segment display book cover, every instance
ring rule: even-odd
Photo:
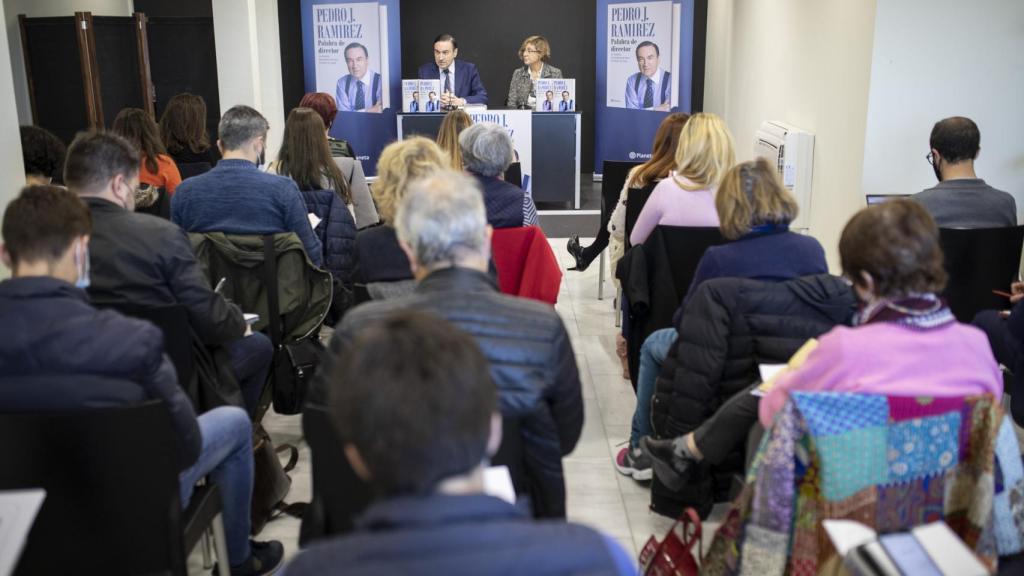
[[[563,112],[576,110],[576,100],[575,79],[537,79],[535,83],[536,104],[535,111],[540,112]]]
[[[409,113],[440,112],[440,79],[402,79],[402,112]]]

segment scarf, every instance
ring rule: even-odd
[[[923,294],[912,294],[900,299],[880,299],[866,305],[857,314],[854,321],[854,325],[863,325],[878,322],[888,322],[924,330],[944,326],[957,321],[949,308],[937,295],[930,293]]]

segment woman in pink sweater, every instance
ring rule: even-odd
[[[630,244],[635,245],[643,243],[657,225],[705,227],[718,227],[719,221],[714,199],[714,192],[724,174],[735,162],[733,140],[723,120],[717,115],[710,113],[699,113],[692,116],[682,129],[675,157],[676,169],[672,174],[657,185],[644,205],[630,235]]]
[[[660,440],[647,437],[641,440],[641,451],[652,459],[655,475],[672,490],[682,489],[693,469],[705,460],[716,465],[746,439],[757,418],[769,428],[793,391],[836,391],[905,396],[953,397],[986,393],[1002,396],[1002,376],[983,331],[957,322],[944,302],[938,296],[947,280],[935,222],[921,204],[911,200],[894,200],[861,210],[845,226],[838,246],[844,273],[863,305],[852,328],[840,326],[826,333],[801,365],[781,375],[762,399],[753,394],[756,384],[732,397],[695,431],[673,439]],[[713,448],[698,449],[696,438],[714,439]]]

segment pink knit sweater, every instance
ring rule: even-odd
[[[644,205],[631,232],[630,241],[632,245],[642,244],[658,225],[701,227],[718,227],[719,219],[715,206],[714,189],[708,189],[692,191],[684,189],[677,184],[676,179],[688,182],[685,178],[678,176],[674,178],[670,176],[657,185]]]

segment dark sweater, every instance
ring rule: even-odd
[[[172,199],[171,220],[188,232],[223,232],[228,234],[259,235],[294,232],[302,242],[311,261],[319,267],[324,263],[322,247],[309,222],[305,204],[294,181],[288,178],[262,172],[251,162],[238,159],[222,159],[213,170],[181,182]]]
[[[915,194],[912,198],[921,203],[932,216],[939,228],[988,228],[1017,226],[1017,217],[1015,200],[1010,194],[987,185],[983,179],[974,179],[955,179],[941,182],[934,187]]]

